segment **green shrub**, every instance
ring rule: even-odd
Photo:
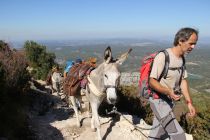
[[[118,90],[118,95],[119,99],[118,106],[119,110],[123,112],[125,111],[129,113],[130,114],[137,115],[139,117],[144,119],[148,124],[152,124],[152,121],[153,115],[151,110],[149,104],[144,104],[138,95],[138,87],[133,85],[130,86],[121,86]]]
[[[192,93],[193,103],[196,108],[197,115],[193,118],[187,118],[185,113],[180,118],[180,123],[181,125],[187,133],[192,134],[194,139],[197,140],[209,140],[210,138],[210,104],[209,100],[210,96],[207,94],[201,93],[195,92],[197,93]]]
[[[23,135],[28,132],[26,126],[26,115],[24,110],[25,98],[25,94],[24,94],[26,90],[30,88],[28,82],[30,78],[28,71],[26,69],[27,65],[25,57],[23,52],[19,51],[11,50],[8,44],[3,42],[4,41],[0,41],[0,91],[1,89],[0,96],[0,135],[9,139],[23,139]]]
[[[49,71],[51,70],[52,66],[56,64],[55,61],[56,56],[55,55],[54,53],[50,53],[46,52],[46,46],[41,45],[33,41],[26,41],[24,45],[24,49],[26,54],[26,57],[30,67],[34,68],[33,69],[31,73],[33,78],[38,79],[40,79],[45,80]]]

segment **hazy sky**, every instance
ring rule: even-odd
[[[51,39],[78,39],[101,38],[124,38],[128,37],[143,38],[169,38],[174,37],[175,32],[182,27],[186,27],[187,26],[199,29],[200,37],[206,38],[210,36],[210,0],[141,0],[0,0],[0,39],[12,41],[13,40],[44,39],[42,40]]]

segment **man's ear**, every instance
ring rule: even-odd
[[[179,45],[180,45],[186,41],[182,39],[179,40]]]
[[[108,63],[112,60],[112,56],[111,47],[109,45],[104,52],[104,60],[107,64]]]

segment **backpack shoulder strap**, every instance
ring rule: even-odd
[[[159,82],[161,79],[162,78],[166,78],[167,76],[168,71],[169,67],[169,65],[170,61],[168,52],[165,50],[160,50],[162,51],[158,51],[160,52],[158,53],[163,52],[165,56],[165,64],[162,72],[158,80]]]
[[[182,66],[185,67],[185,59],[184,55],[182,56],[183,64]]]
[[[181,81],[182,81],[183,74],[186,68],[185,63],[185,58],[186,57],[182,56],[183,63],[181,69],[181,75],[179,81],[179,87],[181,85]]]

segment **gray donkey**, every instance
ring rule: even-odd
[[[107,100],[109,104],[115,104],[117,99],[116,89],[119,84],[120,76],[120,72],[118,68],[118,66],[122,64],[127,58],[129,54],[131,51],[131,49],[127,52],[123,54],[118,58],[117,59],[113,59],[111,49],[110,47],[107,47],[104,53],[104,62],[100,64],[97,68],[92,71],[88,77],[88,83],[86,87],[86,96],[88,99],[90,103],[92,111],[91,125],[91,129],[95,131],[96,129],[98,139],[101,140],[100,123],[99,119],[98,110],[99,106],[105,97],[106,97]]]

